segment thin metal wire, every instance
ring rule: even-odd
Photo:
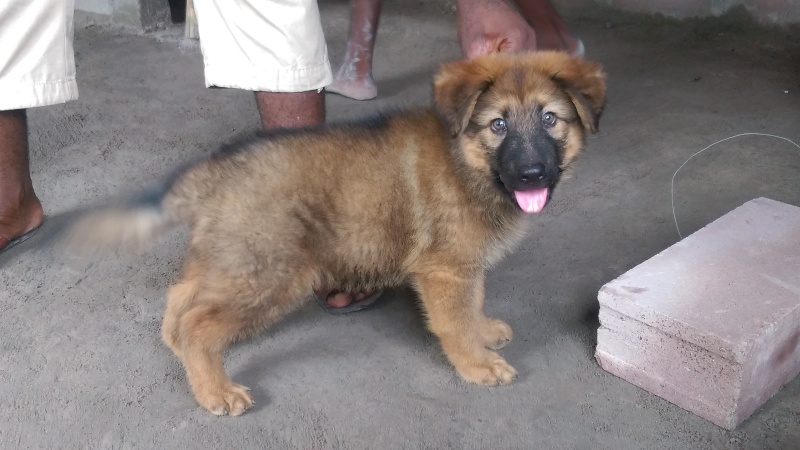
[[[675,179],[679,171],[692,159],[696,156],[704,152],[710,148],[720,143],[736,138],[744,136],[760,136],[776,138],[789,142],[800,149],[800,145],[790,139],[780,136],[763,133],[743,133],[725,138],[713,143],[692,155],[676,170],[672,177],[670,193],[671,195],[671,203],[674,222],[680,239],[683,238],[680,231],[675,210],[674,193],[674,187]]]

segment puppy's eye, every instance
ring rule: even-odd
[[[490,127],[493,132],[497,134],[504,134],[507,130],[507,123],[505,119],[499,118],[495,118],[491,123]]]
[[[544,126],[551,127],[555,125],[557,120],[557,119],[556,115],[550,112],[545,112],[542,116],[542,122]]]

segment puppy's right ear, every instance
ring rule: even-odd
[[[475,60],[463,60],[442,65],[439,72],[434,80],[434,99],[437,110],[446,122],[453,137],[461,133],[468,123],[480,95],[488,89],[493,82],[492,76],[483,64]]]

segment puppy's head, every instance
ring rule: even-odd
[[[459,156],[470,170],[485,178],[518,204],[524,212],[534,213],[542,210],[563,172],[584,147],[586,131],[595,132],[605,103],[605,76],[600,66],[561,52],[538,52],[522,54],[494,54],[443,65],[434,82],[434,96],[437,110],[458,143]]]

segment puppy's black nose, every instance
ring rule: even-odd
[[[540,163],[536,163],[538,164],[529,165],[522,168],[519,173],[519,180],[524,183],[532,183],[540,180],[544,178],[546,169],[544,165]]]

